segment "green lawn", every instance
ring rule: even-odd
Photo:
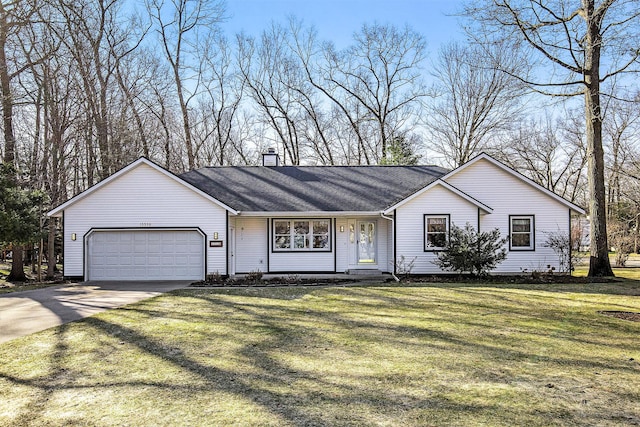
[[[193,289],[183,290],[0,345],[0,425],[146,426],[216,425],[303,426],[309,425],[462,426],[637,425],[640,421],[640,323],[599,315],[598,310],[640,311],[640,282],[625,281],[606,285],[480,285],[446,284],[398,286],[303,288]]]

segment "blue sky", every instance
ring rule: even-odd
[[[287,16],[293,15],[302,20],[307,25],[315,25],[321,39],[333,41],[339,49],[349,44],[352,34],[361,28],[363,23],[393,24],[400,26],[407,24],[426,37],[429,52],[435,53],[441,44],[453,39],[460,39],[464,37],[456,17],[447,15],[453,13],[464,3],[460,0],[227,0],[227,14],[229,18],[222,26],[229,36],[243,31],[249,35],[257,35],[268,26],[271,21],[285,22]]]

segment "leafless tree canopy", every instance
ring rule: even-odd
[[[545,69],[533,68],[531,72],[513,72],[507,69],[503,71],[542,93],[553,96],[583,96],[585,103],[585,133],[587,149],[587,173],[589,192],[589,210],[591,218],[591,239],[590,276],[608,276],[613,274],[609,263],[606,224],[605,167],[604,163],[602,97],[617,95],[604,92],[604,84],[613,79],[618,79],[638,72],[640,53],[640,0],[557,0],[551,1],[529,0],[488,0],[469,4],[465,13],[475,18],[478,23],[471,34],[481,43],[498,41],[508,43],[515,47],[523,47],[530,52],[532,65],[544,65]]]
[[[638,232],[640,157],[638,151],[638,87],[636,78],[640,41],[640,0],[475,1],[466,12],[478,20],[471,28],[474,42],[447,44],[428,57],[426,38],[413,28],[374,23],[354,23],[352,39],[342,47],[321,38],[313,27],[293,18],[272,23],[255,36],[223,34],[220,24],[229,18],[223,0],[9,0],[0,4],[0,107],[2,111],[0,155],[20,172],[15,178],[22,187],[45,190],[53,206],[91,186],[142,155],[175,172],[206,165],[256,164],[265,148],[275,147],[285,164],[341,165],[390,164],[419,161],[457,167],[482,151],[489,151],[546,187],[577,203],[588,203],[597,240],[592,246],[596,259],[606,246],[606,229],[601,217],[624,217],[629,229]],[[558,102],[577,94],[585,98],[586,111]],[[532,91],[554,95],[552,108],[542,97],[532,95]],[[55,223],[49,227],[50,248],[55,240]]]

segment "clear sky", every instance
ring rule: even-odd
[[[365,23],[393,24],[399,26],[407,24],[426,37],[429,52],[435,53],[442,43],[454,39],[462,39],[464,36],[458,24],[458,18],[450,15],[463,5],[463,0],[227,0],[227,9],[228,21],[221,25],[230,36],[242,31],[250,35],[257,35],[273,21],[284,23],[289,15],[293,15],[308,25],[315,25],[321,39],[333,41],[339,49],[349,44],[352,35]]]

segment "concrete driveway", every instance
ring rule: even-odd
[[[110,282],[101,282],[100,281],[50,287],[41,289],[0,295],[0,343],[69,322],[81,319],[106,310],[118,307],[188,286],[192,281]]]

